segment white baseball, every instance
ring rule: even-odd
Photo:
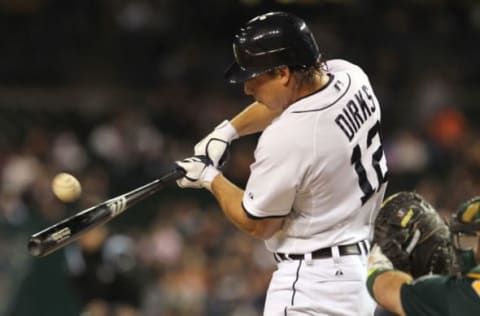
[[[80,182],[76,178],[70,174],[66,173],[59,173],[53,178],[52,183],[52,189],[55,196],[60,200],[64,202],[70,202],[74,201],[80,197],[82,190]]]

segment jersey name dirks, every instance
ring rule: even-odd
[[[363,85],[354,95],[354,98],[350,99],[342,109],[342,113],[336,116],[335,122],[341,129],[350,142],[352,140],[356,132],[360,129],[363,124],[376,110],[376,106],[372,95],[367,86]]]

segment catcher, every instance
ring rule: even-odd
[[[457,210],[447,226],[443,222],[430,204],[419,195],[412,192],[400,192],[386,199],[376,220],[375,239],[377,243],[373,246],[369,259],[369,275],[367,281],[367,288],[378,304],[399,315],[418,316],[480,316],[480,264],[476,265],[473,249],[463,249],[461,241],[464,236],[477,236],[477,259],[480,263],[480,210],[480,196],[463,203]]]

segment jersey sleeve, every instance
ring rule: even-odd
[[[288,142],[281,144],[278,140],[270,143],[262,142],[262,137],[255,151],[255,161],[250,167],[251,173],[247,183],[242,203],[244,209],[249,217],[254,218],[282,217],[288,215],[292,208],[295,199],[298,181],[301,171],[297,162],[297,155],[294,149],[284,148]]]
[[[448,310],[448,298],[447,300],[448,292],[445,281],[447,277],[439,276],[427,276],[417,280],[412,284],[406,284],[401,287],[401,301],[403,308],[407,315],[415,315],[424,310],[435,311],[435,315],[441,315],[443,311]]]

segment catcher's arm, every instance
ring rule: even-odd
[[[402,316],[406,315],[401,301],[401,289],[404,284],[408,284],[412,282],[412,277],[408,274],[402,271],[396,270],[392,270],[390,271],[386,271],[378,275],[375,279],[373,285],[373,297],[378,304],[390,311]]]
[[[400,296],[402,285],[412,283],[412,276],[402,271],[395,270],[392,263],[383,253],[379,245],[374,244],[368,258],[368,267],[367,288],[370,294],[378,304],[390,311],[400,315],[405,315]]]

